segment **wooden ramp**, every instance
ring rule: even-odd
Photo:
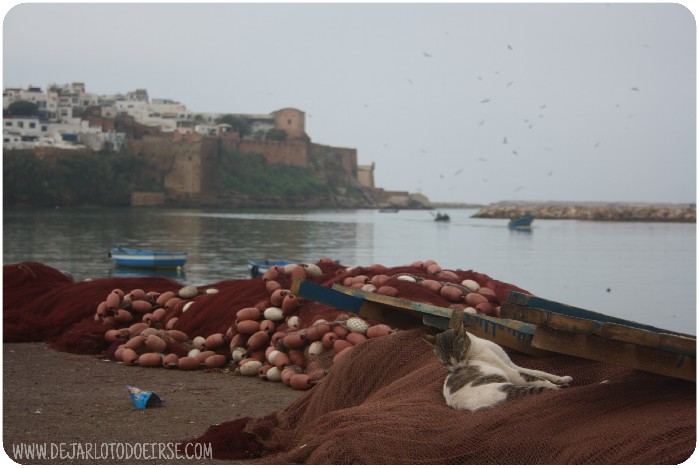
[[[467,313],[464,319],[467,330],[477,336],[530,355],[544,357],[558,353],[605,362],[696,382],[696,337],[609,316],[530,295],[510,291],[506,301],[501,305],[500,318]],[[295,279],[291,288],[292,293],[304,298],[318,302],[402,329],[417,328],[425,325],[446,330],[453,310],[405,299],[387,296],[338,285],[328,288],[305,280]]]
[[[537,348],[633,368],[659,374],[692,381],[696,381],[696,337],[602,314],[510,290],[506,302],[501,305],[500,316],[514,320],[519,320],[536,326],[531,345]]]

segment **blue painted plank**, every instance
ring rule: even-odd
[[[358,314],[361,308],[364,303],[364,299],[348,295],[338,291],[317,284],[309,281],[299,281],[294,283],[292,290],[298,295],[304,298],[325,304],[339,309]]]

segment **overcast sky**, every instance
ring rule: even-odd
[[[692,12],[680,4],[524,4],[370,4],[43,4],[21,4],[6,12],[3,27],[3,87],[46,86],[51,83],[85,82],[88,93],[111,94],[145,88],[151,98],[170,98],[185,104],[190,111],[265,114],[289,106],[306,112],[306,131],[314,143],[357,149],[359,164],[376,164],[375,183],[382,188],[424,193],[432,201],[489,203],[504,200],[695,202],[696,192],[696,27]]]

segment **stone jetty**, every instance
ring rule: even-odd
[[[646,221],[669,222],[681,222],[696,223],[696,204],[665,204],[612,202],[608,203],[598,202],[523,202],[503,201],[482,208],[472,217],[479,218],[503,218],[507,219],[520,216],[528,213],[539,219],[571,219],[601,221]]]

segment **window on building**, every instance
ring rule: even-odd
[[[20,121],[17,123],[19,128],[24,128],[24,122]]]
[[[33,129],[36,128],[36,123],[34,122],[30,122],[29,124],[29,128]]]
[[[13,122],[11,121],[6,121],[5,124],[6,127],[13,127]]]
[[[46,125],[42,125],[41,127],[41,131],[43,132],[47,132],[48,130],[48,129]]]

